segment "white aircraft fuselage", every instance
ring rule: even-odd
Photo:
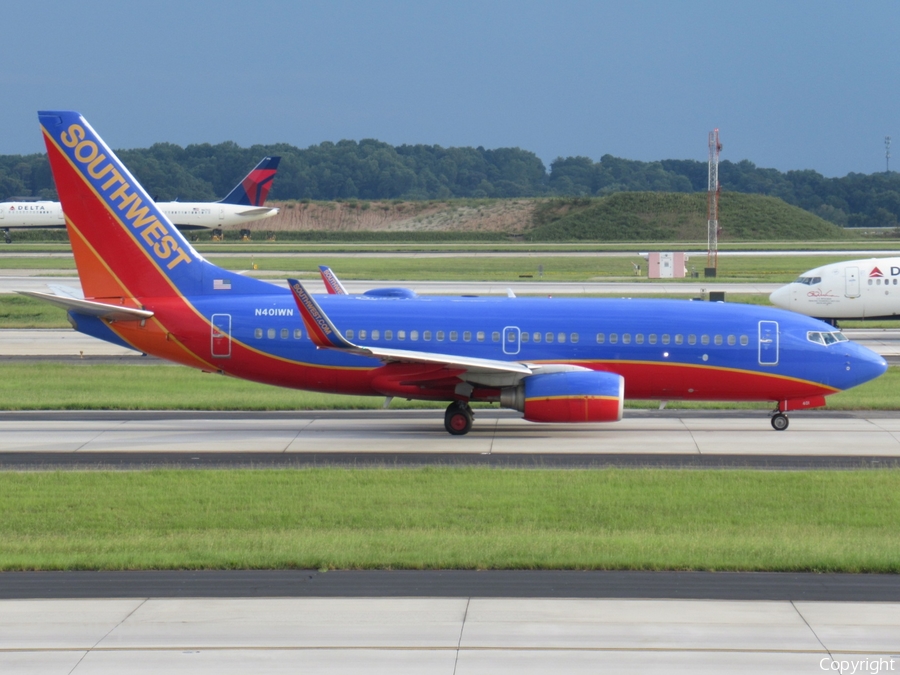
[[[206,230],[217,229],[225,230],[242,228],[253,221],[274,216],[279,210],[275,208],[217,202],[175,202],[156,202],[158,206],[178,228],[183,230],[198,229]],[[8,202],[0,203],[0,229],[20,229],[66,227],[60,203],[51,201],[35,201],[33,202]]]
[[[795,281],[774,291],[770,296],[770,302],[779,307],[824,320],[891,318],[900,318],[900,257],[845,261],[822,266],[805,272]]]

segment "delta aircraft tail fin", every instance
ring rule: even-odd
[[[223,203],[262,207],[265,203],[270,190],[281,158],[277,156],[263,158],[255,168],[224,198],[219,203]]]

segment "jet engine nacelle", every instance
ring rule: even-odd
[[[501,393],[501,405],[521,411],[527,421],[550,423],[609,422],[622,420],[624,400],[624,378],[618,374],[596,371],[575,371],[533,375],[526,378],[517,386],[504,388]]]

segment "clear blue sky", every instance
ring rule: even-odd
[[[884,136],[896,138],[896,168],[900,169],[900,1],[847,2],[828,0],[749,0],[745,2],[449,0],[235,2],[230,0],[115,2],[49,0],[5,4],[0,49],[0,154],[43,152],[36,116],[37,109],[68,108],[79,110],[114,148],[144,147],[163,141],[185,144],[231,140],[241,144],[285,142],[302,147],[328,140],[375,138],[392,144],[419,143],[449,146],[519,147],[536,152],[547,164],[558,156],[585,155],[597,160],[606,153],[630,159],[706,158],[707,132],[719,126],[724,147],[722,158],[786,170],[811,168],[829,176],[884,170]]]

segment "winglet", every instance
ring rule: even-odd
[[[355,345],[343,338],[312,296],[306,290],[297,279],[287,279],[304,323],[312,341],[318,347],[344,349],[356,349]]]
[[[348,294],[345,288],[331,269],[326,266],[320,265],[319,270],[328,294],[344,295]]]

